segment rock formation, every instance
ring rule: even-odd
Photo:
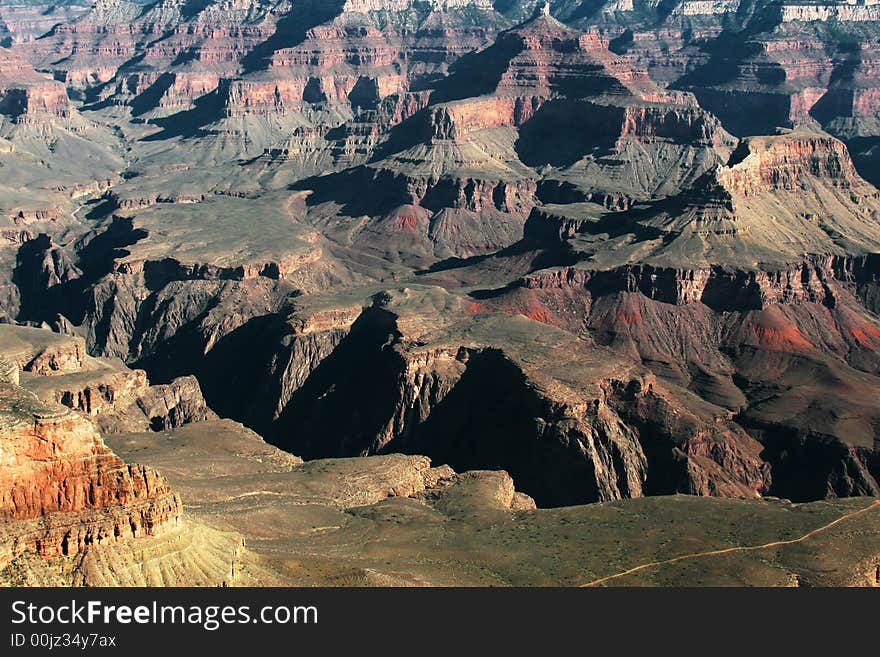
[[[69,118],[70,107],[66,91],[63,84],[39,74],[23,60],[14,56],[11,52],[4,48],[0,48],[0,113],[5,115],[17,123],[36,123],[53,118]]]
[[[88,3],[75,0],[46,5],[21,2],[11,2],[0,7],[0,45],[7,47],[15,44],[34,40],[48,32],[56,25],[62,23],[68,23],[89,9]]]
[[[177,524],[181,511],[181,501],[170,489],[164,478],[151,468],[125,464],[106,447],[90,422],[69,410],[44,404],[8,380],[8,374],[2,390],[3,409],[2,430],[3,479],[0,512],[3,516],[1,562],[3,568],[20,555],[31,552],[43,557],[77,555],[92,546],[159,534]],[[7,369],[16,368],[5,361]]]
[[[722,0],[559,2],[436,1],[208,2],[102,0],[87,9],[66,2],[42,14],[5,7],[0,12],[0,314],[0,355],[13,365],[10,397],[67,409],[57,419],[110,468],[124,490],[161,489],[160,480],[112,460],[83,422],[92,422],[113,444],[154,459],[209,529],[172,522],[147,550],[146,566],[132,567],[123,543],[87,551],[81,567],[28,548],[7,562],[32,582],[123,583],[172,583],[178,567],[204,573],[198,583],[324,582],[311,558],[350,540],[350,531],[378,531],[399,516],[430,534],[435,523],[480,517],[502,529],[534,502],[543,507],[600,502],[634,508],[756,510],[778,522],[776,497],[802,502],[880,494],[876,399],[880,391],[880,210],[877,107],[876,4]],[[454,578],[407,561],[408,533],[396,527],[404,573],[348,556],[332,576],[364,583],[455,583]],[[48,512],[61,526],[93,527],[104,511],[87,506]],[[772,582],[825,581],[796,559],[780,558]],[[531,562],[536,583],[570,582],[558,567]],[[152,497],[127,498],[107,487],[111,507],[151,509]],[[115,532],[111,524],[70,533],[77,545]],[[561,515],[595,512],[562,510],[529,516],[538,528]],[[199,459],[227,469],[221,479],[197,470]],[[247,515],[246,546],[227,518]],[[468,546],[469,520],[450,533]],[[848,510],[854,499],[809,508]],[[302,570],[283,556],[304,549]],[[273,526],[287,527],[275,543],[266,537]],[[680,502],[679,492],[702,498],[740,498]],[[194,463],[176,461],[169,440]],[[71,500],[91,500],[71,483]],[[494,583],[484,571],[467,582]]]
[[[181,377],[165,385],[151,386],[144,371],[130,369],[117,360],[88,357],[84,340],[79,337],[58,335],[42,329],[6,326],[0,326],[0,356],[17,366],[21,373],[15,375],[15,382],[34,394],[45,403],[60,404],[93,419],[104,434],[125,431],[163,430],[215,417],[206,405],[197,381],[192,377]]]

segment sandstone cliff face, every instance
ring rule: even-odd
[[[282,114],[319,102],[340,103],[345,106],[368,104],[409,88],[411,76],[421,78],[440,70],[460,55],[482,45],[502,17],[487,3],[439,4],[405,2],[404,13],[417,18],[395,22],[383,17],[385,11],[358,5],[349,7],[344,3],[269,3],[252,0],[229,3],[203,3],[197,6],[174,0],[162,0],[142,9],[138,4],[114,1],[100,2],[75,20],[55,26],[51,33],[22,50],[41,68],[49,69],[79,94],[108,82],[112,83],[98,90],[103,98],[132,105],[138,115],[154,118],[194,107],[194,102],[216,92],[227,117],[249,117]],[[432,27],[432,17],[441,17],[442,27]],[[483,27],[474,16],[487,19]],[[454,16],[446,21],[446,11]]]
[[[198,381],[193,376],[177,377],[168,384],[152,386],[135,400],[134,404],[140,409],[151,430],[168,430],[188,423],[205,421],[214,417],[214,413],[209,409],[202,395]],[[142,426],[142,421],[137,423],[125,423],[125,431],[131,431]],[[120,431],[120,428],[114,427],[114,431]],[[126,416],[124,411],[118,415]]]
[[[721,412],[700,411],[684,418],[669,411],[680,403],[652,378],[604,378],[591,393],[563,385],[500,350],[451,344],[440,347],[420,347],[421,338],[399,336],[412,319],[398,320],[377,307],[364,311],[344,333],[335,328],[284,340],[272,353],[268,375],[275,384],[266,390],[277,403],[270,416],[259,410],[257,397],[238,398],[238,408],[253,426],[285,448],[308,457],[360,455],[401,451],[428,455],[459,470],[490,467],[507,469],[521,488],[542,504],[555,505],[677,492],[711,495],[755,496],[769,489],[769,475],[758,444]],[[232,409],[232,390],[213,398],[220,407]],[[367,375],[372,383],[365,389],[357,386]],[[291,363],[282,370],[276,363]],[[318,347],[318,334],[326,347]]]
[[[810,302],[833,307],[835,303],[835,292],[844,297],[861,290],[870,295],[877,277],[870,265],[864,266],[866,257],[845,258],[828,256],[803,263],[793,263],[790,267],[774,271],[756,272],[717,267],[704,270],[637,265],[602,271],[573,267],[548,270],[529,275],[521,281],[525,289],[546,290],[570,288],[587,290],[595,296],[624,292],[637,292],[652,300],[679,306],[698,301],[720,311],[740,309],[762,309],[777,303]]]
[[[602,271],[569,268],[526,277],[522,290],[489,303],[576,332],[588,332],[601,342],[636,357],[665,381],[685,387],[707,402],[730,410],[723,423],[729,439],[719,444],[698,429],[682,451],[697,457],[722,447],[727,454],[715,453],[722,472],[738,472],[746,481],[763,482],[758,488],[800,500],[831,495],[874,494],[878,487],[872,398],[878,391],[876,347],[880,328],[865,307],[865,290],[874,290],[876,274],[863,270],[863,259],[848,264],[829,257],[771,272],[735,272],[727,270],[663,270],[641,266]],[[629,401],[624,405],[630,421],[646,423],[652,433],[662,432],[650,417],[658,412],[656,404]],[[824,372],[840,383],[828,385],[814,381],[815,372]],[[666,430],[678,438],[689,433],[681,425]],[[721,489],[718,476],[705,480],[702,486]],[[852,413],[856,421],[838,422],[839,413]],[[769,466],[770,480],[755,475]],[[703,478],[688,464],[695,482]],[[694,399],[681,406],[694,409]]]
[[[299,80],[279,79],[274,81],[238,80],[222,80],[218,89],[218,94],[223,100],[224,109],[226,117],[236,117],[271,114],[275,113],[282,114],[290,107],[295,107],[303,101],[304,93],[309,80]]]
[[[301,182],[296,188],[309,189],[307,218],[335,238],[381,254],[422,259],[474,256],[509,246],[520,237],[525,217],[552,185],[572,187],[583,199],[601,201],[609,208],[626,210],[637,200],[666,196],[721,162],[733,146],[732,137],[686,93],[664,90],[612,52],[597,34],[583,34],[543,15],[501,34],[493,45],[463,58],[448,77],[435,84],[427,105],[387,135],[381,157],[342,172]],[[286,107],[300,95],[299,88],[288,94],[269,89],[256,95],[273,107]],[[311,138],[300,156],[275,163],[276,168],[297,162],[314,147]],[[557,129],[565,124],[574,136],[564,139]],[[378,190],[367,198],[353,190],[363,188]],[[348,220],[368,216],[367,226]]]
[[[793,134],[790,138],[778,139],[752,139],[745,143],[731,156],[731,160],[719,176],[719,180],[732,192],[749,196],[773,190],[791,190],[802,188],[810,177],[819,178],[836,187],[848,188],[862,184],[844,144],[829,136],[822,137]]]
[[[873,134],[877,115],[875,104],[857,102],[877,76],[876,49],[871,40],[858,36],[875,30],[880,15],[875,6],[857,6],[844,3],[800,5],[782,3],[777,6],[757,6],[753,20],[743,22],[731,32],[735,39],[720,33],[716,38],[719,47],[710,49],[712,56],[679,79],[677,85],[694,91],[704,107],[717,114],[731,131],[739,135],[768,134],[776,126],[793,127],[819,124],[841,137],[862,133]],[[763,114],[750,121],[737,110],[745,107],[763,110]],[[852,49],[843,44],[847,39],[864,44]],[[735,40],[749,47],[729,47]],[[830,28],[828,20],[839,26],[839,33]]]
[[[13,383],[19,384],[22,372],[27,372],[43,377],[75,372],[83,369],[88,358],[84,339],[55,334],[49,331],[20,327],[5,326],[0,333],[2,337],[2,357],[13,367],[10,376]]]
[[[43,397],[79,412],[91,418],[104,433],[117,433],[123,431],[165,430],[191,422],[196,422],[211,418],[213,414],[207,406],[198,383],[193,377],[179,377],[165,385],[150,385],[143,370],[125,370],[120,371],[86,373],[86,379],[79,375],[80,382],[68,382],[61,380],[56,382],[27,380],[24,385]]]
[[[67,94],[63,84],[36,73],[25,61],[4,48],[0,47],[0,113],[20,124],[30,124],[50,121],[55,118],[67,118],[70,114],[70,106]]]
[[[135,21],[141,9],[137,4],[113,0],[101,0],[90,10],[69,23],[60,23],[51,30],[51,38],[27,44],[31,61],[39,66],[60,60],[65,62],[63,66],[53,67],[56,78],[62,80],[70,87],[84,89],[92,84],[106,82],[112,78],[119,64],[135,54],[137,29]]]
[[[238,61],[254,45],[271,35],[273,22],[266,15],[266,7],[258,3],[241,3],[249,8],[227,3],[206,3],[193,11],[177,0],[157,2],[145,8],[139,4],[116,0],[103,0],[72,21],[60,23],[41,39],[28,45],[26,49],[32,61],[43,67],[52,69],[57,79],[61,79],[70,87],[79,91],[117,79],[118,84],[110,87],[121,99],[150,90],[150,78],[140,78],[132,71],[120,70],[123,65],[137,55],[141,57],[141,69],[161,70],[176,61],[203,63],[205,73],[214,67],[215,80],[218,71],[234,71]],[[248,19],[252,24],[246,28],[235,23]]]
[[[41,556],[73,555],[92,545],[108,544],[130,538],[157,534],[177,523],[181,509],[180,500],[169,488],[164,478],[150,468],[125,464],[108,449],[89,422],[71,411],[43,405],[31,395],[10,383],[3,383],[2,477],[0,499],[0,515],[4,517],[0,558],[4,565],[11,559],[26,552],[34,552]]]
[[[636,107],[627,107],[624,114],[622,128],[620,132],[620,140],[628,137],[647,141],[654,139],[663,139],[685,143],[705,144],[724,149],[726,139],[718,120],[695,105],[668,107],[660,106]]]
[[[519,96],[517,97],[486,97],[464,100],[433,106],[425,116],[428,123],[428,129],[431,139],[446,140],[464,139],[469,133],[490,128],[507,127],[518,127],[534,115],[545,99],[540,96]]]
[[[195,339],[196,350],[186,357],[190,363],[218,340],[255,317],[276,311],[296,288],[291,284],[266,277],[258,277],[242,281],[214,280],[168,280],[156,291],[150,290],[142,270],[116,272],[99,281],[86,300],[87,341],[96,352],[132,361],[151,356],[159,345],[167,341]],[[172,364],[171,371],[177,371]]]
[[[474,67],[488,67],[493,59],[503,67],[495,87],[481,90],[503,96],[522,95],[523,91],[531,91],[541,95],[563,94],[570,97],[596,96],[637,95],[644,91],[655,90],[645,70],[635,70],[608,50],[608,43],[601,35],[591,32],[583,34],[566,26],[548,14],[539,13],[530,20],[500,35],[493,45],[478,56],[481,61]],[[485,76],[487,82],[492,78]]]

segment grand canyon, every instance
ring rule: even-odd
[[[0,0],[0,586],[743,586],[880,586],[880,0],[120,0]]]

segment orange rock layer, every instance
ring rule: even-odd
[[[181,510],[180,500],[170,489],[165,478],[151,468],[125,463],[106,447],[91,423],[73,412],[44,406],[15,385],[3,384],[0,463],[0,563],[28,551],[44,556],[73,555],[89,545],[154,534],[177,523]]]

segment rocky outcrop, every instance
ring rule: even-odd
[[[803,188],[811,178],[819,178],[826,184],[845,189],[865,186],[857,173],[845,145],[831,136],[791,133],[780,138],[754,138],[742,143],[732,155],[728,165],[719,173],[719,182],[733,193],[750,196],[774,190],[794,191]]]
[[[877,75],[877,48],[863,35],[875,31],[880,15],[876,6],[839,3],[799,5],[783,2],[779,5],[756,5],[752,19],[735,19],[736,27],[714,37],[715,43],[705,50],[712,56],[680,77],[676,84],[695,93],[703,106],[719,116],[729,130],[738,135],[769,134],[775,128],[820,125],[840,136],[875,133],[876,106],[856,100],[872,88]]]
[[[236,117],[273,114],[282,114],[303,102],[308,80],[294,80],[281,78],[274,80],[221,80],[217,93],[223,102],[224,112],[227,117]]]
[[[322,459],[305,462],[264,442],[259,436],[241,425],[228,420],[213,420],[176,429],[165,436],[134,434],[114,436],[112,440],[124,454],[131,449],[145,450],[150,454],[154,464],[176,473],[174,482],[185,494],[220,508],[251,498],[283,496],[296,507],[326,507],[338,510],[353,510],[401,498],[433,502],[445,493],[473,487],[471,502],[476,506],[507,510],[535,508],[528,496],[517,491],[511,478],[506,472],[473,472],[457,473],[447,465],[434,466],[429,458],[418,455],[390,454],[356,458]],[[162,445],[169,435],[173,437],[177,450],[166,450]],[[210,459],[214,466],[206,470],[197,465]],[[230,486],[216,485],[225,480]]]
[[[78,412],[92,420],[105,434],[126,431],[164,430],[214,417],[203,397],[197,380],[193,377],[180,377],[165,385],[151,386],[144,371],[130,369],[118,361],[87,356],[85,340],[77,336],[55,334],[45,329],[8,326],[0,327],[0,356],[13,365],[9,375],[13,381],[34,394],[45,403],[58,404]]]
[[[85,167],[98,156],[85,146],[108,136],[69,109],[71,139],[61,138],[64,116],[47,96],[34,95],[34,113],[54,117],[46,124],[5,122],[3,156],[39,176],[2,183],[12,276],[4,316],[83,335],[89,352],[124,359],[138,370],[68,352],[28,353],[19,360],[22,386],[94,419],[105,432],[168,430],[210,417],[209,404],[306,457],[365,455],[401,450],[448,462],[459,470],[504,468],[544,505],[674,493],[752,497],[769,493],[803,499],[874,491],[877,355],[879,195],[856,171],[844,144],[816,127],[861,135],[873,120],[875,60],[871,39],[851,38],[853,21],[837,21],[843,42],[813,20],[784,20],[789,7],[724,2],[628,3],[554,8],[578,30],[543,12],[505,30],[526,7],[472,3],[395,3],[396,15],[373,3],[158,2],[145,7],[109,0],[17,51],[58,80],[29,72],[92,109],[89,115],[120,130],[109,143],[127,158],[121,178],[105,173],[67,185],[53,180],[59,159]],[[27,205],[19,190],[50,188],[64,195]],[[768,134],[735,141],[721,123]],[[512,499],[504,482],[491,485],[493,499]],[[770,134],[778,123],[806,126],[790,133]]]
[[[32,124],[50,121],[56,118],[68,118],[70,114],[70,106],[67,94],[63,84],[37,73],[22,59],[16,56],[5,48],[0,47],[0,114],[7,116],[13,121],[20,124]]]
[[[876,352],[880,330],[872,313],[865,310],[865,291],[875,289],[875,275],[860,257],[847,264],[828,256],[773,272],[647,268],[643,266],[601,271],[573,268],[535,274],[524,280],[522,289],[482,302],[484,306],[519,313],[573,332],[587,333],[620,352],[632,354],[664,381],[685,387],[706,402],[730,411],[719,415],[714,428],[723,427],[727,438],[719,444],[703,428],[691,431],[679,423],[664,430],[652,423],[658,407],[643,400],[617,407],[631,422],[647,427],[651,435],[692,436],[680,450],[693,456],[687,467],[696,483],[704,476],[695,472],[700,456],[713,452],[722,468],[705,485],[723,490],[721,472],[738,472],[741,481],[761,482],[758,488],[793,499],[814,499],[828,495],[872,494],[877,485],[874,427],[876,413],[870,400],[878,389]],[[695,399],[677,402],[679,419],[701,404]],[[842,394],[838,384],[824,384],[817,371],[841,383],[850,392]],[[755,475],[769,466],[768,480]],[[662,471],[676,470],[673,460]],[[841,413],[852,419],[840,424]]]
[[[640,95],[645,92],[663,95],[653,84],[644,70],[636,70],[608,50],[608,43],[601,35],[591,32],[581,33],[566,26],[548,14],[537,13],[533,18],[511,30],[501,33],[492,46],[478,55],[468,68],[459,73],[458,83],[468,82],[472,89],[468,95],[478,96],[482,93],[493,93],[500,96],[519,96],[528,93],[545,96],[561,94],[568,97],[625,96]],[[499,71],[494,82],[491,76],[483,76],[483,84],[495,85],[488,88],[479,88],[479,73],[487,69]]]
[[[488,353],[459,353],[458,358],[466,362],[458,377],[449,378],[450,365],[434,362],[420,363],[411,377],[404,375],[403,394],[382,449],[401,449],[426,452],[461,467],[471,459],[477,464],[500,463],[515,476],[519,486],[546,506],[681,492],[693,494],[754,497],[770,489],[769,467],[760,459],[761,446],[741,429],[719,417],[708,422],[694,415],[677,415],[670,410],[677,404],[659,394],[655,380],[603,381],[596,399],[586,402],[569,398],[564,390],[545,390],[526,379],[522,387],[502,384],[506,376],[523,377],[522,373]],[[473,388],[476,378],[484,385],[504,388],[510,408],[492,393],[479,396]],[[466,426],[480,427],[479,445],[465,445]],[[492,409],[497,435],[489,427],[493,424],[480,408],[484,405]],[[510,413],[518,420],[499,419]],[[536,469],[529,463],[541,463]]]
[[[507,127],[518,127],[531,118],[545,100],[539,96],[521,96],[519,97],[484,97],[441,104],[434,106],[425,114],[431,139],[448,140],[464,139],[469,133],[490,128]]]
[[[835,20],[845,22],[875,22],[880,21],[880,6],[869,3],[858,5],[849,3],[833,4],[823,4],[803,5],[783,3],[780,7],[782,22],[806,22]]]
[[[247,415],[247,421],[281,446],[310,458],[396,452],[425,454],[458,470],[495,467],[509,471],[519,486],[544,506],[638,496],[651,493],[691,492],[698,494],[756,496],[770,485],[758,444],[721,413],[701,411],[684,419],[667,411],[678,403],[653,380],[605,378],[589,391],[566,387],[499,349],[467,347],[454,342],[442,347],[419,347],[420,338],[399,336],[410,320],[397,320],[377,308],[367,309],[346,332],[306,361],[300,347],[313,343],[299,336],[273,352],[273,361],[300,362],[297,379],[289,378],[289,366],[272,392],[278,403],[271,418]],[[674,453],[681,453],[681,466],[665,480],[653,471],[667,472]],[[634,412],[633,389],[641,390],[651,399]],[[233,410],[232,397],[217,397],[221,408]],[[372,383],[366,391],[356,385],[368,372]],[[282,375],[282,370],[273,364],[273,380]]]
[[[252,0],[191,5],[174,0],[163,0],[147,7],[122,1],[112,0],[100,3],[73,21],[55,26],[51,33],[27,47],[30,59],[80,93],[109,82],[97,92],[114,102],[130,104],[136,114],[150,120],[195,107],[195,103],[215,94],[224,115],[237,118],[279,115],[317,103],[331,102],[350,107],[370,106],[384,97],[409,90],[411,78],[428,78],[460,55],[481,45],[502,18],[488,3],[469,3],[464,7],[405,2],[405,12],[416,17],[415,21],[384,21],[383,12],[359,6],[349,10],[344,3],[268,4]],[[440,28],[433,27],[431,17],[444,17]],[[473,16],[487,18],[485,28]]]
[[[214,413],[209,409],[202,395],[198,381],[192,375],[175,379],[168,384],[150,386],[146,391],[134,400],[134,404],[141,411],[151,430],[167,430],[190,423],[204,421],[215,417]],[[143,421],[137,423],[126,422],[125,431],[142,430]],[[116,415],[124,417],[135,414],[117,410]],[[118,432],[121,428],[115,427],[114,430]]]
[[[79,381],[67,381],[61,377],[51,381],[26,381],[25,385],[44,398],[51,396],[52,400],[92,418],[105,434],[126,431],[165,430],[191,422],[203,421],[214,416],[206,404],[197,381],[192,377],[180,377],[165,385],[150,385],[143,370],[120,369],[88,372],[76,377]]]
[[[743,141],[725,165],[703,174],[688,191],[629,215],[613,229],[620,234],[629,234],[646,249],[639,260],[674,267],[681,263],[688,269],[700,261],[702,270],[748,262],[747,269],[785,268],[804,259],[804,254],[817,258],[875,252],[880,246],[880,230],[876,219],[880,214],[880,194],[857,173],[842,141],[818,133],[790,132],[770,137],[757,137]],[[530,219],[526,231],[529,237],[542,240],[542,235],[552,240],[554,234],[566,239],[582,234],[602,234],[614,219],[577,202],[536,211]],[[603,244],[586,247],[592,258],[602,258]],[[755,261],[774,264],[772,268],[750,264]],[[651,242],[663,235],[663,243]]]
[[[122,65],[140,53],[144,65],[155,59],[168,63],[184,55],[188,47],[194,48],[204,40],[210,42],[211,30],[204,24],[188,32],[184,27],[178,33],[173,27],[184,18],[185,10],[182,3],[172,0],[157,3],[144,9],[141,5],[120,0],[102,0],[71,22],[59,23],[42,39],[27,45],[31,60],[53,70],[55,77],[78,91],[113,80]],[[253,41],[268,36],[255,26]],[[219,6],[212,3],[200,8],[204,10]],[[232,53],[236,50],[228,44],[224,47]],[[222,42],[223,35],[217,34],[218,41]],[[244,52],[237,52],[239,58]]]
[[[233,280],[240,281],[262,277],[276,280],[285,277],[311,263],[319,260],[322,254],[319,248],[304,254],[294,254],[277,262],[249,263],[232,267],[226,267],[205,263],[183,263],[171,257],[156,261],[139,261],[124,263],[119,266],[118,273],[125,276],[136,276],[142,274],[153,280],[178,281],[212,281]]]
[[[609,575],[645,563],[643,555],[631,556],[632,547],[666,550],[662,558],[679,556],[679,541],[687,541],[692,550],[718,549],[718,538],[705,536],[706,522],[721,523],[725,544],[748,545],[800,536],[847,513],[857,512],[827,530],[808,549],[744,551],[732,553],[744,566],[731,575],[727,566],[717,570],[710,559],[693,560],[699,577],[742,585],[743,572],[769,575],[748,575],[748,581],[790,585],[794,570],[800,582],[828,584],[848,578],[864,583],[868,564],[876,564],[877,511],[862,500],[827,500],[812,504],[794,504],[778,499],[726,499],[679,495],[644,498],[560,509],[535,509],[528,497],[519,493],[507,473],[499,471],[456,472],[444,465],[429,467],[422,457],[395,455],[323,460],[298,464],[239,425],[226,421],[187,426],[168,435],[142,434],[114,437],[114,448],[126,455],[138,454],[171,474],[190,502],[189,517],[219,527],[234,527],[246,540],[246,550],[228,550],[224,563],[233,562],[234,576],[226,580],[230,585],[244,584],[256,575],[263,583],[407,585],[584,583],[585,579]],[[141,573],[127,564],[121,551],[111,550],[108,558],[88,560],[93,582],[128,581],[128,572]],[[407,492],[422,489],[411,497],[372,495],[373,504],[360,505],[366,496],[350,494],[351,489]],[[609,552],[629,561],[608,565]],[[639,581],[657,585],[657,571]],[[154,551],[145,548],[147,563],[152,565]],[[661,577],[678,573],[674,563]],[[197,564],[204,557],[193,547]],[[248,558],[255,551],[261,560]]]
[[[80,371],[85,367],[88,359],[85,342],[82,338],[57,334],[47,330],[6,325],[0,329],[0,350],[5,361],[14,366],[11,375],[13,383],[19,383],[21,371],[45,377]]]
[[[479,296],[479,310],[518,313],[579,335],[588,334],[619,352],[635,356],[664,381],[685,387],[708,403],[730,410],[726,423],[725,455],[714,452],[723,466],[709,479],[697,472],[699,457],[716,449],[701,429],[692,433],[694,444],[676,449],[693,455],[687,463],[671,460],[661,470],[687,469],[696,487],[724,489],[722,472],[738,472],[739,481],[760,482],[756,488],[795,499],[814,499],[828,495],[872,494],[877,485],[874,427],[876,413],[868,399],[877,389],[876,261],[878,246],[876,192],[857,174],[842,143],[824,134],[796,132],[744,140],[725,166],[704,177],[704,183],[676,198],[621,217],[584,201],[535,208],[526,225],[526,244],[572,248],[582,261],[574,266],[548,268],[525,276],[515,287]],[[635,262],[625,264],[605,250],[624,243],[644,245]],[[640,402],[629,421],[647,422],[653,436],[664,432],[648,420],[655,407]],[[841,395],[837,385],[821,383],[814,373],[821,371],[861,392]],[[668,433],[681,438],[691,433],[680,426]],[[679,408],[696,409],[699,402],[681,400]],[[836,417],[860,418],[845,428]],[[769,467],[768,480],[756,474]]]
[[[655,391],[655,381],[645,385],[637,381],[624,387],[616,384],[612,404],[621,416],[639,428],[642,447],[646,452],[650,466],[644,486],[644,494],[667,494],[671,492],[728,497],[754,497],[766,494],[771,490],[772,469],[762,456],[763,446],[728,417],[720,415],[708,423],[683,407],[678,400],[666,399]]]
[[[339,173],[301,182],[296,188],[309,190],[310,213],[336,237],[386,255],[396,250],[412,258],[465,258],[508,247],[520,237],[525,218],[540,196],[539,187],[568,186],[583,198],[600,201],[609,208],[625,210],[636,200],[667,195],[717,164],[732,148],[732,138],[687,93],[666,91],[607,49],[607,44],[597,34],[582,34],[543,14],[499,35],[494,44],[463,59],[447,78],[436,84],[428,105],[392,131],[381,157]],[[365,229],[345,219],[327,221],[324,216],[341,205],[345,217],[370,217]],[[380,190],[366,198],[353,190],[364,188]],[[566,137],[558,128],[566,125]]]
[[[835,305],[835,288],[845,295],[838,285],[853,291],[873,289],[876,275],[860,266],[864,258],[817,257],[805,263],[796,263],[787,268],[773,271],[758,271],[736,270],[720,267],[705,269],[655,267],[650,265],[633,265],[602,271],[578,267],[562,268],[539,272],[526,277],[521,281],[524,288],[533,290],[582,289],[595,296],[624,292],[637,292],[650,299],[668,304],[679,305],[700,302],[719,311],[766,308],[777,303],[810,302],[831,306]],[[855,267],[858,274],[849,273]]]
[[[69,410],[44,405],[30,394],[10,383],[3,383],[2,467],[3,475],[0,498],[0,513],[3,517],[1,562],[5,565],[14,557],[29,551],[47,557],[76,554],[92,545],[108,544],[136,537],[158,534],[176,524],[181,510],[180,500],[169,488],[164,478],[149,467],[125,464],[109,450],[88,421]]]

